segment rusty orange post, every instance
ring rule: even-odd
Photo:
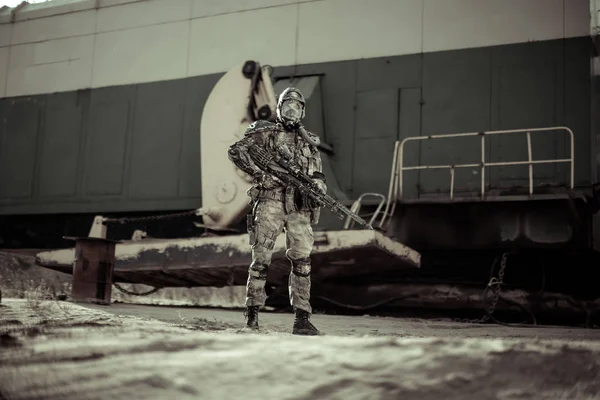
[[[75,260],[73,268],[73,276],[71,297],[74,302],[84,302],[111,305],[111,300],[113,277],[113,273],[115,262],[115,253],[116,241],[101,238],[87,237],[80,237],[76,238],[65,238],[71,240],[75,240]]]

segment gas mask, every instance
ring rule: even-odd
[[[297,124],[301,120],[304,106],[297,100],[291,99],[283,102],[281,109],[281,115],[284,120],[288,121],[292,124]]]
[[[297,88],[289,87],[280,94],[277,106],[277,119],[288,127],[294,127],[298,125],[305,115],[305,107],[304,109],[305,102],[304,98]]]

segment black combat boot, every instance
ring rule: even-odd
[[[247,319],[246,324],[246,328],[257,330],[259,329],[258,318],[259,306],[248,306],[244,314],[245,315]]]
[[[319,335],[320,333],[315,326],[310,323],[309,318],[310,314],[306,311],[301,309],[295,309],[295,318],[293,326],[293,330],[292,333],[298,335]]]

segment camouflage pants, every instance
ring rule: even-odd
[[[311,270],[310,257],[314,241],[313,231],[310,222],[310,212],[303,211],[286,214],[283,202],[271,200],[260,200],[255,211],[255,223],[254,238],[252,248],[252,262],[249,269],[246,292],[246,306],[264,306],[266,299],[265,286],[268,268],[270,264],[275,242],[284,229],[286,233],[286,257],[291,261],[291,271],[289,277],[289,296],[292,307],[301,309],[311,313],[310,298],[310,291],[311,285],[310,274]]]

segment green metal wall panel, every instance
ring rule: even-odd
[[[544,126],[565,124],[574,130],[576,137],[576,184],[589,185],[592,174],[590,126],[590,38],[570,39],[453,51],[276,68],[276,77],[321,74],[323,113],[322,137],[334,146],[335,153],[330,159],[341,188],[354,198],[367,190],[387,193],[393,144],[395,140],[410,136]],[[222,74],[187,79],[0,100],[0,214],[133,211],[199,208],[201,199],[199,131],[202,109],[208,95]],[[480,158],[479,140],[455,139],[447,142],[414,144],[406,153],[405,164],[477,162]],[[446,192],[449,188],[449,171],[405,173],[405,186],[408,194]],[[488,140],[485,158],[500,161],[526,157],[523,137]],[[506,186],[527,184],[527,167],[517,167],[511,170],[499,168],[488,175],[487,184]],[[534,134],[534,157],[561,157],[567,154],[568,142],[561,138],[538,141]],[[565,180],[567,173],[565,167],[535,167],[538,184]],[[478,190],[480,182],[479,170],[465,170],[456,175],[456,190]]]

